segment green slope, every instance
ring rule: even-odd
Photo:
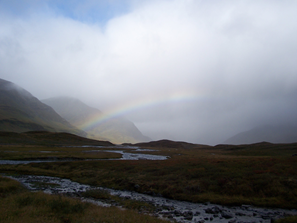
[[[45,104],[41,102],[27,91],[20,87],[6,80],[0,79],[0,131],[22,132],[29,131],[43,131],[64,132],[68,132],[79,135],[84,136],[87,134],[80,130],[79,130],[70,124],[64,119],[57,114],[52,108]]]
[[[0,145],[44,145],[49,146],[47,145],[53,146],[51,145],[60,146],[83,146],[87,145],[92,146],[90,145],[97,146],[113,146],[113,144],[107,141],[102,141],[94,140],[78,136],[73,134],[62,132],[63,133],[58,133],[43,131],[34,131],[21,133],[9,132],[0,132]]]

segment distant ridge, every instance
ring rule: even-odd
[[[179,141],[175,141],[164,139],[162,140],[154,141],[139,143],[133,144],[134,146],[145,147],[149,147],[174,148],[186,148],[184,149],[191,148],[198,148],[211,147],[207,145],[196,144],[185,142]],[[127,143],[126,145],[128,145]]]
[[[224,143],[229,144],[249,144],[261,142],[266,141],[266,142],[275,143],[292,143],[297,142],[297,126],[283,125],[271,126],[273,125],[267,125],[263,126],[259,126],[248,131],[242,132],[226,140]]]
[[[74,126],[78,128],[87,132],[87,137],[99,140],[107,140],[117,144],[126,143],[133,143],[150,141],[150,138],[144,136],[134,124],[134,123],[124,118],[115,118],[108,120],[103,123],[99,123],[92,126],[92,128],[84,130],[83,127],[93,119],[93,117],[98,117],[103,114],[101,111],[95,108],[91,107],[87,105],[81,101],[75,98],[67,97],[56,97],[43,100],[42,102],[50,106],[61,116]]]
[[[57,114],[52,108],[45,104],[41,102],[29,92],[13,83],[2,79],[0,79],[0,131],[20,132],[35,131],[67,132],[83,136],[86,136],[86,133],[76,128],[70,124],[64,119]]]

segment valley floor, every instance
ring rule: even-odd
[[[186,148],[180,147],[154,147],[151,152],[129,150],[133,153],[148,153],[156,155],[170,156],[168,160],[109,160],[87,161],[34,163],[23,165],[0,165],[0,173],[19,174],[42,175],[61,177],[85,184],[138,192],[178,200],[194,202],[209,202],[224,205],[242,205],[242,204],[276,208],[297,209],[297,155],[297,146],[293,144],[264,144],[259,144],[236,146],[221,145],[214,147],[195,146]],[[12,147],[2,146],[0,149],[1,157],[20,159],[22,155],[38,157],[40,150],[62,151],[59,147],[48,148],[26,147]],[[78,154],[87,148],[69,148],[62,147],[68,155],[74,153]],[[4,152],[8,150],[15,151],[10,153]]]

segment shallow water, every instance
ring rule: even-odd
[[[0,160],[0,165],[14,165],[25,164],[34,163],[49,162],[67,161],[72,161],[68,159],[69,160],[56,160],[50,159],[52,160]]]
[[[207,203],[205,204],[186,202],[179,201],[168,199],[161,197],[152,196],[129,191],[123,191],[91,186],[71,181],[72,180],[54,177],[42,176],[23,175],[19,176],[10,177],[20,182],[32,191],[40,190],[50,194],[67,194],[73,196],[80,196],[80,193],[92,189],[102,189],[108,191],[110,194],[122,197],[128,199],[133,199],[149,203],[157,207],[157,210],[154,215],[167,218],[179,222],[205,222],[240,223],[268,223],[272,222],[272,219],[275,219],[289,215],[297,215],[297,210],[271,209],[259,208],[247,205],[233,207],[229,207]],[[81,197],[82,200],[94,203],[101,206],[111,206],[111,204],[100,200],[90,199]]]
[[[110,152],[121,153],[123,157],[117,160],[143,160],[141,159],[150,160],[164,160],[168,159],[168,156],[156,155],[146,154],[142,154],[128,153],[124,151],[120,150],[105,150],[105,152]],[[140,151],[149,151],[143,149]],[[138,151],[140,150],[135,150]],[[115,160],[117,159],[112,159]]]
[[[168,156],[146,154],[144,154],[136,153],[138,154],[130,153],[129,153],[123,150],[91,150],[83,152],[105,152],[118,153],[122,154],[122,158],[102,159],[87,159],[84,161],[97,160],[165,160],[169,158]],[[51,159],[33,160],[0,160],[0,165],[3,164],[3,165],[7,164],[11,165],[26,164],[31,163],[52,162],[53,162],[74,161],[78,159],[59,159],[49,158]],[[145,151],[152,151],[154,150],[145,149],[141,149],[137,147],[123,147],[117,146],[119,147],[112,147],[112,148],[133,149],[138,152]],[[51,151],[39,151],[45,153],[49,152],[53,152]],[[84,146],[82,147],[86,147],[88,146]]]

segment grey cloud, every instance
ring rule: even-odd
[[[75,96],[104,111],[136,101],[175,95],[181,92],[190,92],[198,98],[187,103],[183,101],[158,105],[130,111],[126,115],[145,133],[153,138],[168,138],[208,144],[220,143],[233,134],[252,128],[259,124],[292,122],[296,117],[297,64],[297,20],[295,15],[297,3],[289,1],[176,1],[131,1],[130,10],[109,20],[102,29],[101,24],[89,23],[49,13],[44,15],[34,14],[29,18],[23,19],[9,15],[2,15],[0,33],[0,67],[1,77],[19,84],[41,99],[61,95]],[[46,8],[47,13],[52,9]]]

